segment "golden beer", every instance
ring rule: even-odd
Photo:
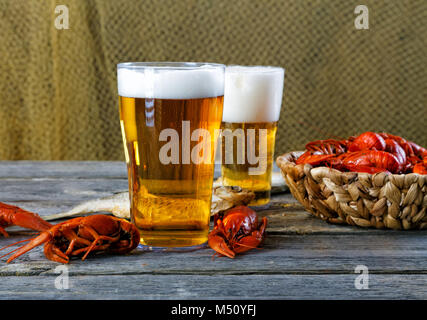
[[[280,114],[284,77],[284,69],[278,67],[256,66],[231,66],[226,69],[225,78],[223,121],[221,127],[221,141],[222,181],[225,186],[239,186],[254,191],[256,197],[249,205],[264,205],[270,201],[271,177],[274,158],[275,135]]]
[[[147,89],[142,93],[124,89],[119,91],[120,120],[128,172],[132,221],[141,233],[141,244],[156,247],[182,247],[199,245],[206,242],[209,229],[216,135],[221,123],[223,104],[223,84],[221,74],[223,67],[215,65],[207,71],[197,72],[198,66],[189,69],[181,68],[176,70],[167,64],[167,68],[159,68],[153,72],[145,73],[145,79],[140,78],[151,93],[147,94]],[[131,80],[130,87],[137,81],[143,71],[136,69],[136,76],[126,72],[119,75],[118,82]],[[195,79],[200,78],[206,82],[201,83]],[[159,95],[159,98],[143,97]],[[160,77],[156,78],[156,73],[160,73]]]
[[[277,122],[265,123],[233,123],[223,122],[221,128],[223,134],[227,129],[235,133],[232,141],[228,140],[226,136],[222,135],[221,147],[222,163],[221,171],[223,184],[229,186],[237,186],[254,191],[255,195],[255,200],[249,205],[262,205],[268,203],[270,198],[271,182],[271,176],[274,158],[275,137],[277,128]],[[239,161],[239,147],[240,149],[245,140],[246,152],[241,151],[244,156],[243,161]],[[251,163],[248,156],[250,153],[259,158],[259,162]],[[263,144],[262,139],[264,139],[265,149],[265,153],[262,152],[260,146]],[[227,152],[227,146],[232,143],[232,152]],[[265,130],[264,137],[260,137],[260,133]],[[250,133],[252,129],[254,133],[252,138]],[[227,161],[226,156],[233,156]],[[251,175],[250,169],[254,170]]]

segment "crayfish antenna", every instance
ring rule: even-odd
[[[218,256],[218,258],[221,258],[226,256],[218,252],[215,252],[212,256],[212,262],[214,260],[215,256]]]
[[[211,259],[212,259],[213,262],[214,260],[216,255],[218,255],[218,257],[222,256],[219,254],[220,253],[214,252],[214,254],[213,254]]]
[[[261,249],[261,248],[257,246],[244,244],[238,243],[236,243],[236,245],[252,249],[258,248],[256,249]]]
[[[32,239],[27,239],[16,242],[8,245],[1,248],[0,247],[0,251],[1,251],[7,248],[15,245],[21,243],[30,241],[36,238],[30,238]],[[2,255],[4,256],[0,256],[0,258],[4,257],[5,255]],[[7,255],[10,254],[9,252],[8,254],[5,254]]]
[[[0,251],[12,246],[13,246],[19,243],[26,242],[33,240],[35,238],[31,238],[33,239],[22,240],[11,244],[4,247],[0,249]],[[0,259],[1,259],[19,250],[21,248],[17,248],[1,256],[0,255]]]
[[[7,261],[7,263],[9,263],[18,257],[24,254],[34,248],[50,240],[50,234],[47,232],[42,232],[38,237],[31,239],[31,241],[22,247],[18,249],[18,251],[11,256]]]

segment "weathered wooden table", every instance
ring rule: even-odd
[[[259,212],[263,216],[267,216],[269,220],[268,234],[263,249],[253,250],[234,259],[220,258],[212,259],[212,250],[208,248],[190,252],[144,252],[139,249],[126,256],[99,255],[85,260],[73,259],[65,271],[44,257],[42,247],[37,248],[11,263],[0,262],[0,299],[354,299],[427,298],[427,264],[427,240],[425,231],[385,231],[330,225],[309,215],[289,193],[273,196],[271,204]],[[44,215],[64,211],[83,201],[110,195],[115,192],[128,190],[125,164],[121,162],[41,162],[19,161],[15,162],[0,162],[0,201],[20,206],[25,209]],[[29,237],[21,229],[14,227],[7,229],[12,236],[0,239],[1,246]],[[58,275],[64,276],[68,272],[68,289],[63,288],[65,282],[58,282]],[[367,278],[354,271],[359,266],[368,271]]]

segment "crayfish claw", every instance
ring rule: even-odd
[[[44,250],[45,256],[50,260],[57,262],[66,264],[69,263],[69,257],[65,254],[58,248],[50,242],[49,242],[45,244]]]
[[[219,253],[230,258],[234,258],[235,257],[235,253],[230,249],[223,238],[219,236],[210,236],[208,242],[209,246],[214,250]]]

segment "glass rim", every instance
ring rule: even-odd
[[[203,70],[210,69],[221,69],[219,68],[225,69],[226,65],[217,63],[203,62],[172,62],[166,61],[168,62],[123,62],[117,64],[117,69],[144,69],[151,68],[149,69],[170,70],[192,70],[205,69]]]
[[[242,72],[249,73],[251,72],[256,73],[254,72],[264,73],[281,72],[281,71],[285,72],[286,71],[284,67],[279,66],[263,65],[227,65],[226,68],[226,72],[235,72],[231,69],[236,69],[235,71],[238,72]]]

